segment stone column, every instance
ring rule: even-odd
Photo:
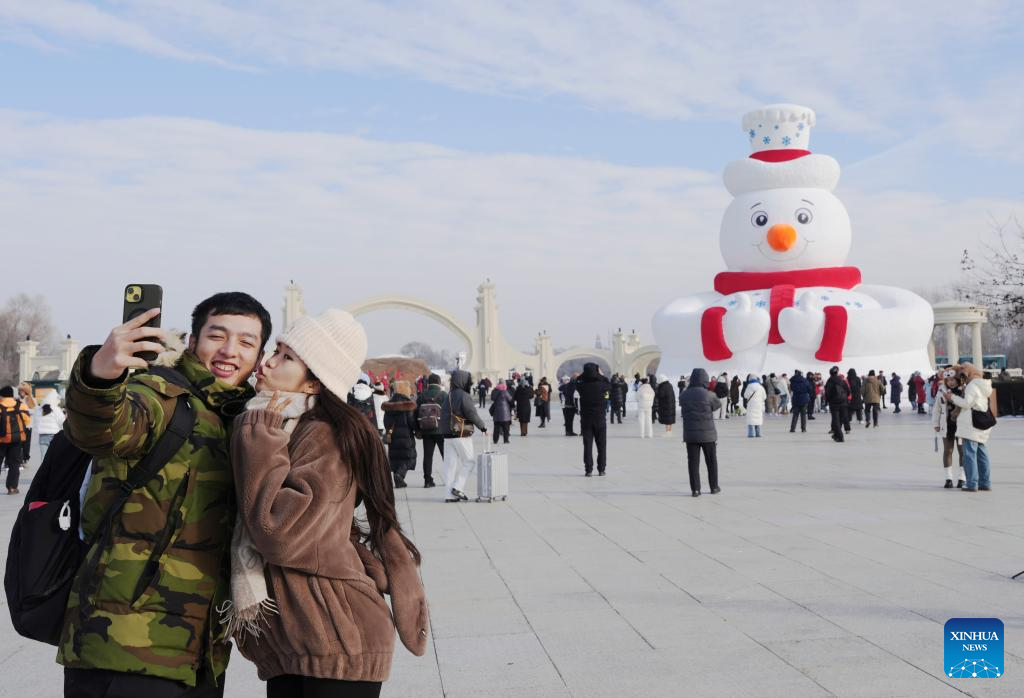
[[[294,321],[306,314],[302,288],[293,282],[286,287],[283,310],[283,323],[282,332],[288,328]]]
[[[37,357],[39,343],[27,338],[26,340],[16,344],[16,350],[19,356],[19,382],[28,381],[32,379],[33,371],[33,360]]]
[[[933,337],[929,339],[928,347],[928,351],[929,361],[932,368],[937,368],[936,355],[936,349],[934,339]]]
[[[980,321],[972,324],[972,349],[973,363],[979,368],[983,368],[982,328],[982,324]]]
[[[76,359],[79,353],[79,345],[77,341],[73,339],[68,335],[61,343],[61,361],[60,376],[61,380],[69,380]]]
[[[957,332],[957,325],[954,323],[948,323],[945,325],[946,337],[946,351],[948,363],[953,364],[959,363],[959,358],[960,354],[959,350]]]

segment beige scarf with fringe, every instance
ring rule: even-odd
[[[247,530],[240,511],[235,522],[230,554],[231,566],[231,598],[223,603],[217,610],[221,617],[220,622],[226,626],[227,634],[241,640],[247,635],[251,635],[258,640],[263,631],[262,625],[268,615],[278,613],[275,601],[269,597],[265,576],[265,560],[254,544]],[[284,430],[290,435],[301,416],[313,406],[316,397],[303,393],[280,393],[279,401],[291,400],[282,413],[285,419]],[[247,403],[246,410],[266,409],[273,396],[271,392],[261,392]]]

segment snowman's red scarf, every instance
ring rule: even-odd
[[[746,291],[770,289],[769,311],[771,322],[768,344],[779,344],[785,342],[778,330],[778,316],[782,309],[793,306],[797,288],[817,286],[850,289],[861,283],[861,272],[855,267],[832,267],[778,272],[723,272],[715,276],[714,289],[724,295]],[[823,339],[815,357],[823,361],[841,361],[848,320],[845,307],[832,305],[824,308],[825,324]],[[733,356],[725,341],[723,321],[726,309],[721,307],[713,307],[705,310],[701,323],[701,331],[704,354],[709,360],[716,361],[725,360]]]

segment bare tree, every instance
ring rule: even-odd
[[[50,351],[55,335],[55,331],[51,321],[50,306],[43,295],[18,294],[8,299],[0,315],[0,386],[16,383],[18,376],[18,364],[17,343],[28,338],[40,342],[41,351]]]
[[[1004,221],[991,220],[995,241],[982,241],[980,252],[973,254],[965,248],[960,266],[967,276],[968,282],[961,290],[961,296],[988,305],[990,317],[994,320],[1017,328],[1024,327],[1024,226],[1015,215]]]
[[[455,361],[455,356],[446,349],[436,350],[427,343],[415,341],[405,343],[399,350],[399,353],[404,356],[421,359],[431,368],[449,368],[454,367]]]

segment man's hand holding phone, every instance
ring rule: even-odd
[[[161,308],[154,308],[113,329],[100,349],[93,355],[89,369],[93,376],[102,380],[115,380],[121,376],[126,369],[147,368],[149,364],[143,359],[134,355],[140,352],[163,352],[169,335],[163,328],[147,327],[146,323],[160,314]]]

